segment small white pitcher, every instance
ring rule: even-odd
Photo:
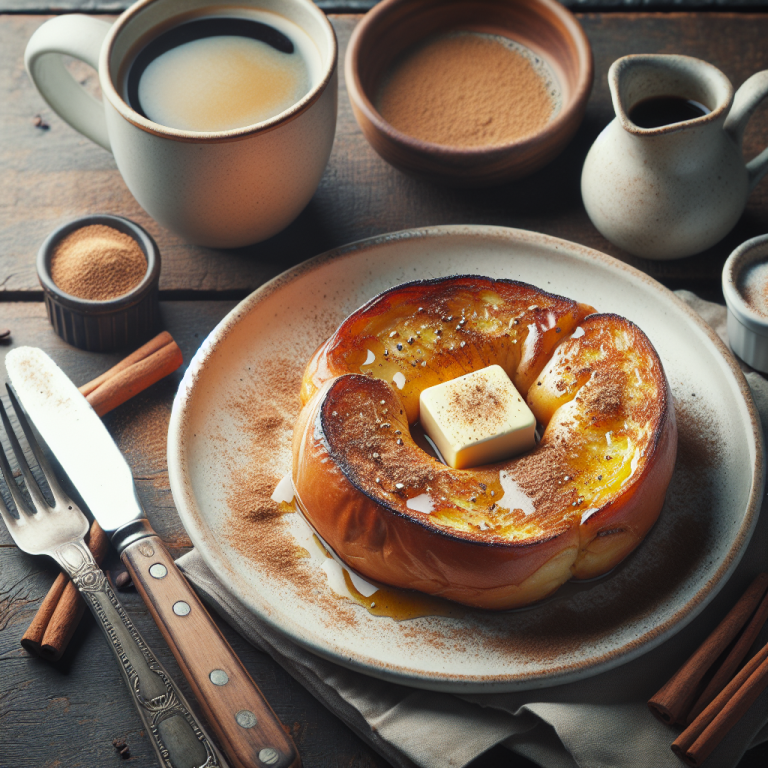
[[[731,83],[722,72],[704,61],[680,55],[632,55],[614,61],[607,75],[616,117],[602,132],[590,150],[582,172],[582,195],[589,218],[607,239],[632,254],[650,259],[665,260],[697,254],[721,240],[739,220],[751,191],[768,170],[768,148],[745,165],[742,154],[742,140],[747,121],[768,92],[768,69],[751,76],[734,95]],[[700,103],[711,111],[699,117],[654,128],[641,128],[630,120],[631,109],[646,99],[673,96]]]

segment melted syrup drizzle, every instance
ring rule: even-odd
[[[339,562],[348,595],[342,594],[334,590],[338,597],[352,601],[362,606],[372,615],[379,617],[387,617],[397,621],[404,621],[429,616],[459,617],[464,615],[466,610],[463,606],[443,599],[415,592],[382,585],[371,584],[377,588],[370,596],[363,595],[355,586],[349,570]],[[294,498],[291,502],[283,501],[278,502],[279,510],[282,514],[300,513]],[[312,532],[312,539],[323,557],[331,559],[335,559],[318,536]],[[301,548],[305,554],[301,557],[315,559],[315,555],[308,551],[302,541]]]
[[[380,587],[369,597],[363,596],[354,586],[348,570],[343,568],[343,572],[345,583],[353,600],[364,607],[371,615],[388,617],[398,621],[403,621],[428,616],[444,616],[457,617],[464,614],[462,607],[448,601],[422,594],[390,587]]]

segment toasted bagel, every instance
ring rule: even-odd
[[[387,291],[350,316],[311,359],[301,388],[304,405],[294,431],[293,479],[298,504],[312,526],[343,561],[363,576],[393,586],[422,591],[473,606],[496,609],[518,607],[542,599],[571,578],[591,578],[609,571],[637,546],[657,519],[674,466],[677,438],[673,406],[661,362],[643,331],[617,315],[594,315],[592,308],[520,283],[470,276],[407,284]],[[532,452],[500,463],[467,470],[454,470],[431,457],[414,442],[409,429],[418,419],[419,394],[425,387],[495,363],[501,365],[524,396],[545,432]]]

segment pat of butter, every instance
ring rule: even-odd
[[[497,461],[531,449],[535,446],[535,417],[502,368],[496,364],[474,372],[423,390],[420,397],[420,422],[448,465],[454,468],[472,467]]]

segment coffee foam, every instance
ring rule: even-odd
[[[175,47],[155,59],[144,72],[139,83],[139,100],[147,116],[155,122],[173,128],[196,131],[224,131],[264,121],[284,111],[300,100],[309,90],[309,79],[306,65],[298,53],[288,54],[276,50],[264,42],[243,37],[215,36],[192,41]]]
[[[141,78],[139,99],[149,119],[167,127],[200,132],[223,131],[259,123],[278,115],[299,101],[321,81],[323,73],[322,55],[312,38],[296,24],[280,14],[268,11],[238,7],[217,6],[213,14],[209,8],[180,15],[173,25],[165,24],[153,34],[146,35],[121,73],[123,98],[131,104],[128,94],[128,76],[131,64],[148,43],[160,33],[194,20],[209,18],[232,18],[256,21],[271,27],[285,35],[294,44],[294,53],[287,56],[276,51],[266,44],[244,37],[230,37],[224,40],[214,37],[204,38],[183,44],[157,57],[147,68]],[[238,93],[260,84],[262,96],[273,105],[268,109],[223,109],[212,104],[208,108],[203,90],[210,89],[218,105],[226,102],[226,95],[236,101]],[[211,74],[199,59],[212,56],[219,59],[219,64],[233,73],[224,90],[212,88]],[[269,88],[259,83],[259,70],[272,81]],[[172,73],[169,77],[162,76],[158,62],[162,59],[163,68]],[[184,77],[184,69],[189,66],[194,67],[193,77]],[[281,67],[288,72],[289,78],[279,77]],[[277,98],[282,88],[273,76],[282,81],[283,99]],[[195,109],[199,110],[201,119],[194,118]],[[221,54],[228,50],[231,55]]]

